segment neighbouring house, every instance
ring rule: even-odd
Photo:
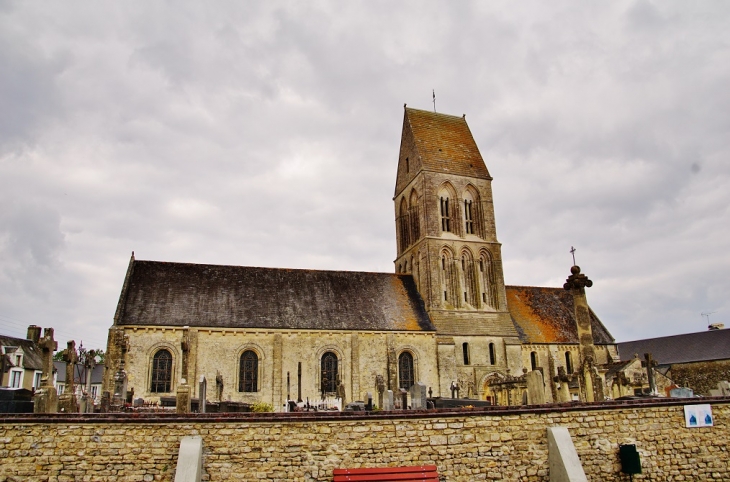
[[[34,390],[40,387],[42,370],[42,353],[38,345],[40,337],[40,327],[30,326],[26,339],[23,339],[0,335],[0,360],[2,379],[0,386],[10,388],[24,388],[30,390]]]
[[[91,373],[91,379],[90,396],[94,399],[95,403],[99,403],[101,396],[101,390],[104,368],[104,364],[97,364],[93,369]],[[65,393],[67,385],[66,380],[66,369],[67,363],[63,361],[53,361],[55,371],[54,384],[59,395]],[[75,393],[80,401],[83,389],[86,383],[87,377],[87,368],[79,362],[74,366],[74,377]]]
[[[650,353],[657,364],[656,369],[679,386],[691,388],[697,395],[709,395],[711,390],[716,389],[719,382],[730,380],[730,329],[725,329],[720,325],[712,325],[708,331],[668,336],[618,343],[618,349],[621,360],[630,360],[637,356],[643,358],[645,354]]]

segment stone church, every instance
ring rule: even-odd
[[[496,232],[490,174],[464,118],[405,107],[394,194],[397,252],[394,274],[209,265],[136,260],[132,254],[109,336],[104,390],[114,394],[114,377],[122,368],[135,397],[152,400],[175,395],[182,386],[197,398],[197,381],[204,375],[210,387],[207,398],[249,403],[266,402],[281,410],[287,400],[317,400],[338,395],[349,401],[364,399],[367,392],[376,393],[378,383],[394,392],[422,381],[436,397],[450,397],[452,384],[458,384],[461,395],[504,405],[559,400],[560,375],[564,378],[563,390],[590,401],[591,382],[578,383],[576,375],[587,362],[590,373],[617,358],[615,341],[585,301],[585,285],[572,289],[504,285],[501,249]],[[526,378],[539,370],[546,397],[526,396]],[[575,266],[569,282],[586,278]]]

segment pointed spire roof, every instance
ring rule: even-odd
[[[474,177],[492,179],[464,117],[454,116],[405,107],[405,122],[412,133],[415,146],[424,170]]]

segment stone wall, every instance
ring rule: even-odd
[[[513,481],[549,481],[546,427],[559,425],[568,427],[590,481],[612,481],[629,480],[620,474],[618,443],[636,443],[644,472],[633,480],[671,481],[730,480],[728,453],[730,446],[730,398],[712,398],[700,402],[711,403],[716,426],[690,429],[684,427],[683,404],[698,400],[673,400],[617,402],[587,405],[570,404],[506,410],[495,406],[484,410],[422,411],[407,415],[393,412],[368,415],[351,413],[161,415],[46,416],[20,415],[0,419],[0,480],[128,480],[132,481],[173,480],[179,443],[182,436],[198,434],[204,439],[204,471],[206,480],[263,480],[328,481],[335,467],[436,464],[446,481],[496,480]]]
[[[668,375],[675,383],[681,386],[692,388],[696,394],[708,395],[710,390],[717,388],[717,384],[721,381],[730,380],[730,360],[718,360],[716,361],[700,362],[676,364],[671,365]]]

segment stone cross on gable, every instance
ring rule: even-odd
[[[74,373],[75,366],[78,360],[78,356],[75,347],[75,340],[71,340],[67,342],[67,348],[65,351],[63,358],[66,363],[66,387],[65,392],[73,394],[75,392]]]
[[[58,345],[54,338],[54,328],[45,328],[43,336],[38,344],[42,351],[42,386],[52,386],[53,372],[53,353],[58,349]]]

